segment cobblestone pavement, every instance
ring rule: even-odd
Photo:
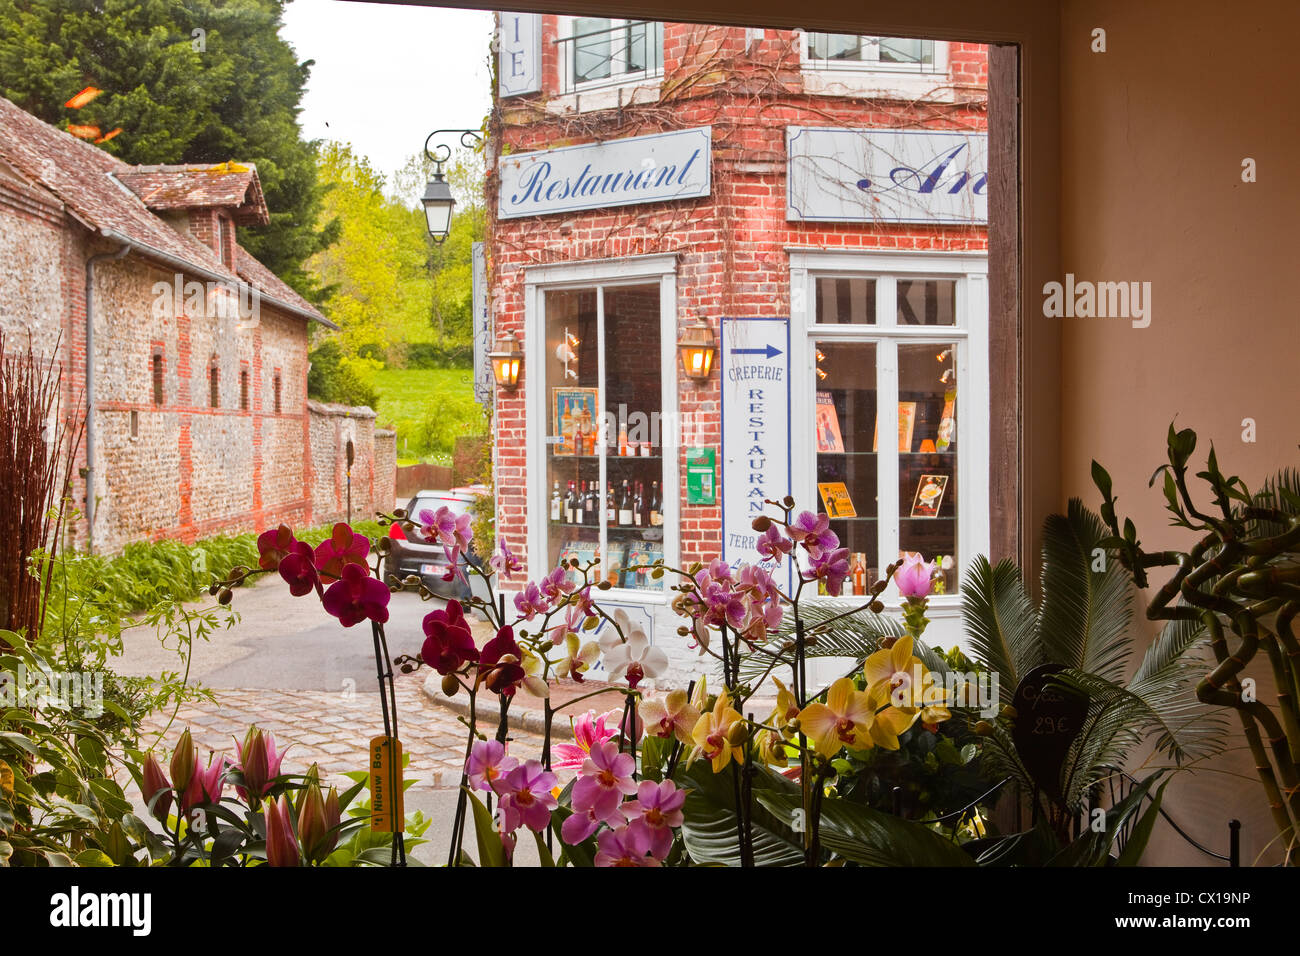
[[[214,689],[216,702],[195,702],[182,707],[161,745],[169,751],[187,725],[205,764],[209,749],[236,758],[234,738],[241,738],[251,723],[273,733],[280,748],[289,748],[282,767],[286,772],[303,773],[314,762],[318,764],[323,778],[366,769],[370,738],[382,734],[382,715],[377,693],[255,689]],[[434,789],[458,787],[467,732],[455,713],[432,702],[422,693],[423,672],[397,677],[395,682],[399,737],[410,762],[405,776],[416,779],[415,788]],[[541,757],[542,737],[512,728],[510,752],[521,760]],[[167,723],[168,715],[158,714],[146,721],[143,742],[148,747]]]

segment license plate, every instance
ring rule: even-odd
[[[438,566],[433,564],[422,564],[421,569],[423,574],[438,574],[442,573],[442,569]]]

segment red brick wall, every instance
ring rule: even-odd
[[[979,44],[950,44],[948,74],[934,76],[932,97],[902,101],[811,94],[805,90],[794,33],[772,30],[747,54],[744,29],[665,24],[664,79],[658,102],[599,112],[576,112],[571,98],[557,97],[559,66],[549,39],[557,34],[557,17],[543,17],[543,94],[500,101],[492,135],[514,152],[709,125],[713,127],[712,193],[709,198],[489,222],[490,290],[497,335],[516,331],[524,338],[523,270],[535,265],[656,253],[677,254],[678,328],[698,317],[711,322],[716,336],[723,316],[789,316],[788,248],[984,251],[987,245],[984,227],[787,222],[785,218],[785,126],[792,125],[985,130],[986,53]],[[498,528],[516,552],[526,551],[525,398],[531,372],[525,369],[522,387],[513,395],[499,391],[496,417]],[[677,362],[678,403],[688,429],[680,444],[718,447],[720,388],[717,374],[701,386],[686,378]],[[720,508],[685,505],[685,462],[679,460],[682,562],[709,559],[721,550]],[[487,208],[496,209],[496,179],[489,169]]]

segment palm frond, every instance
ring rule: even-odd
[[[1260,490],[1254,497],[1254,501],[1257,506],[1276,509],[1288,515],[1300,514],[1300,471],[1293,468],[1284,468],[1266,480]],[[1251,530],[1260,537],[1270,537],[1281,533],[1286,529],[1276,522],[1264,521],[1257,523]]]
[[[1091,673],[1115,682],[1123,681],[1132,646],[1129,630],[1133,616],[1133,595],[1129,576],[1118,561],[1110,561],[1097,544],[1107,534],[1100,520],[1077,499],[1070,500],[1066,515],[1050,515],[1044,525],[1042,579],[1043,595],[1039,618],[1038,638],[1048,661]],[[1101,571],[1093,570],[1099,559],[1105,569]]]
[[[1041,650],[1035,641],[1037,613],[1025,592],[1019,570],[1011,560],[1005,559],[992,567],[984,556],[977,556],[962,587],[963,613],[967,634],[977,656],[985,666],[999,675],[1000,701],[1009,705],[1021,677],[1031,668],[1042,662]]]

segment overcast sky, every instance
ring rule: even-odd
[[[347,141],[388,178],[422,147],[427,134],[438,128],[478,128],[490,107],[490,77],[488,60],[492,13],[344,0],[294,0],[286,6],[282,36],[294,47],[299,60],[315,59],[300,118],[305,137]]]

